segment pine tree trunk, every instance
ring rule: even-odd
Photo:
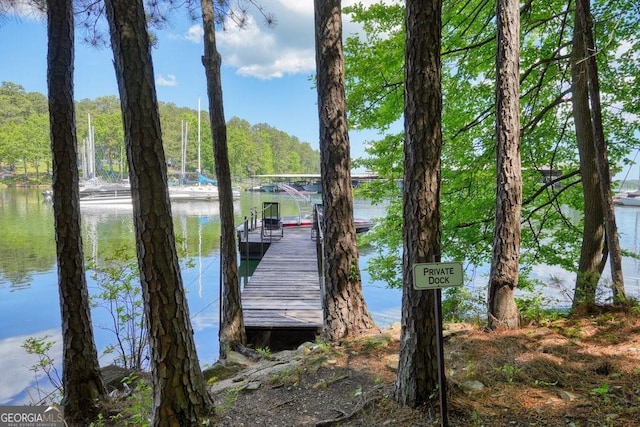
[[[573,310],[587,311],[596,304],[596,290],[606,258],[604,252],[604,217],[602,199],[596,162],[596,154],[590,114],[587,74],[585,59],[587,54],[584,42],[582,20],[576,16],[574,24],[572,63],[572,104],[577,144],[580,160],[580,172],[582,184],[584,203],[584,223],[582,237],[582,243],[573,301]]]
[[[73,79],[74,33],[73,0],[47,0],[48,37],[47,76],[50,122],[51,145],[53,156],[53,202],[62,326],[63,348],[63,404],[68,423],[72,425],[85,425],[96,416],[101,399],[106,395],[100,371],[92,327],[81,234],[79,199],[79,185]]]
[[[326,330],[331,339],[335,341],[350,336],[355,336],[373,327],[374,323],[367,308],[362,290],[355,226],[353,219],[353,198],[350,168],[350,149],[346,116],[346,102],[344,88],[344,70],[342,42],[341,0],[315,0],[316,57],[321,165],[324,230],[324,269],[325,291],[324,297]]]
[[[520,29],[519,2],[515,0],[498,0],[497,9],[497,63],[496,101],[497,167],[496,221],[494,233],[492,262],[490,274],[488,310],[488,325],[490,329],[504,328],[511,329],[519,327],[519,315],[515,300],[515,293],[519,276],[520,226],[522,203],[522,183],[520,153],[519,82],[519,45]]]
[[[162,140],[152,61],[143,5],[141,0],[106,0],[105,4],[111,35],[111,41],[122,109],[134,212],[136,242],[146,319],[148,323],[154,396],[151,424],[155,426],[177,426],[198,425],[208,417],[214,408],[206,390],[198,359],[178,259],[167,182],[167,172]]]
[[[227,142],[227,131],[224,116],[221,77],[220,69],[221,65],[221,58],[216,49],[213,5],[210,0],[202,0],[203,27],[205,32],[204,42],[205,52],[202,60],[206,73],[209,104],[209,112],[212,130],[214,159],[220,199],[222,276],[223,285],[222,290],[223,312],[220,328],[220,358],[225,359],[227,346],[234,348],[239,344],[243,346],[246,342],[246,334],[243,318],[239,277],[238,272],[234,223],[233,200]]]
[[[403,272],[402,323],[399,360],[395,397],[401,404],[417,407],[427,402],[437,389],[438,379],[436,322],[434,308],[436,301],[434,291],[413,290],[413,266],[418,263],[439,261],[441,236],[440,191],[440,159],[442,147],[441,117],[442,111],[441,68],[440,48],[441,44],[441,0],[427,1],[411,0],[406,2],[405,98],[405,123],[403,210],[403,235],[404,241]]]

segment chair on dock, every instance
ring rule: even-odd
[[[276,202],[263,202],[262,217],[262,236],[272,239],[281,239],[283,236],[283,226],[280,214],[280,203]]]

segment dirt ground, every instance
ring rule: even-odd
[[[483,332],[480,327],[468,324],[448,324],[445,353],[448,388],[448,420],[450,426],[639,426],[640,418],[640,316],[621,313],[606,313],[591,317],[555,320],[509,332]],[[336,346],[314,343],[297,352],[274,353],[270,355],[271,367],[254,370],[247,368],[225,382],[211,380],[216,406],[215,426],[435,426],[440,425],[438,406],[413,409],[400,407],[393,399],[399,344],[400,329],[396,327]]]

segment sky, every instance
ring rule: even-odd
[[[217,32],[217,47],[222,57],[222,79],[225,120],[237,117],[252,124],[265,123],[311,144],[313,148],[318,149],[318,126],[317,95],[311,81],[315,68],[313,0],[260,0],[264,10],[275,17],[276,25],[266,26],[263,17],[254,10],[249,10],[250,15],[246,28],[241,29],[230,23],[225,32]],[[156,32],[158,42],[152,53],[158,100],[197,110],[199,98],[202,110],[208,110],[205,75],[201,60],[203,49],[201,21],[192,23],[186,13],[173,13],[169,26]],[[0,82],[11,82],[23,86],[26,92],[47,93],[46,78],[47,39],[45,18],[36,19],[31,12],[0,20]],[[103,96],[118,96],[117,85],[110,47],[97,48],[82,42],[80,31],[76,29],[75,100],[92,99]],[[350,131],[351,158],[363,157],[365,141],[377,138],[375,133]],[[358,31],[358,27],[343,16],[344,36]],[[352,4],[356,0],[344,0],[343,7]]]
[[[313,0],[259,0],[266,12],[275,17],[275,25],[267,27],[262,16],[254,9],[249,9],[249,19],[244,29],[230,23],[224,32],[217,32],[217,46],[223,60],[222,78],[225,118],[239,117],[252,124],[265,123],[311,144],[313,148],[318,149],[318,126],[317,95],[311,80],[315,70]],[[201,60],[203,52],[202,29],[200,23],[190,21],[186,12],[173,14],[167,28],[155,31],[159,41],[152,52],[158,100],[197,110],[199,98],[202,110],[208,110],[205,76]],[[20,15],[0,20],[0,80],[19,84],[28,92],[38,92],[46,95],[46,69],[47,41],[45,20],[27,12]],[[94,99],[101,96],[118,95],[110,47],[95,48],[82,41],[80,31],[76,31],[75,100]],[[380,138],[375,131],[350,131],[351,158],[363,157],[366,142]],[[614,179],[637,179],[639,174],[637,163],[632,169],[619,172]],[[359,32],[359,27],[343,15],[344,36]],[[358,0],[342,0],[343,7],[352,4]],[[375,0],[359,0],[366,5]]]

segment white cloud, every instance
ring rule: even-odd
[[[289,0],[264,0],[260,3],[265,13],[275,19],[275,24],[270,26],[265,23],[264,17],[259,11],[250,8],[247,12],[249,16],[244,26],[240,28],[228,17],[226,24],[226,29],[216,34],[217,47],[222,57],[224,65],[236,68],[238,74],[263,79],[281,78],[287,75],[302,74],[312,74],[315,70],[314,12],[312,1]],[[202,28],[198,24],[190,28],[184,38],[198,43],[202,42]],[[343,17],[343,34],[347,35],[358,31],[359,27]],[[356,0],[343,1],[343,6],[354,4]],[[363,4],[372,4],[374,0],[364,0]]]
[[[24,404],[31,403],[29,401],[18,403],[12,401],[15,397],[29,387],[38,387],[33,384],[35,379],[35,373],[29,369],[38,363],[38,355],[28,354],[22,347],[23,342],[30,337],[34,337],[41,338],[48,335],[47,341],[54,341],[55,343],[47,353],[56,363],[58,371],[61,375],[62,349],[62,337],[59,329],[52,329],[38,332],[34,334],[12,337],[7,338],[0,340],[0,360],[2,360],[2,370],[6,375],[0,376],[0,404],[7,404],[7,402],[12,402],[12,404]],[[38,377],[39,383],[42,387],[48,386],[48,382],[43,376],[43,372],[38,372]]]
[[[156,79],[156,85],[161,86],[174,87],[178,85],[177,80],[175,75],[171,74],[167,74],[165,78],[165,76],[157,76]]]
[[[218,313],[213,313],[210,309],[209,311],[197,314],[191,318],[192,328],[193,326],[194,331],[200,331],[211,328],[218,328],[219,324]]]
[[[204,32],[202,27],[203,26],[195,24],[197,25],[192,25],[188,30],[185,36],[184,35],[185,39],[194,43],[198,44],[203,42],[203,36]]]

